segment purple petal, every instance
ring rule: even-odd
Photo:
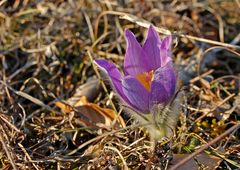
[[[148,34],[145,43],[144,41],[143,49],[147,55],[150,62],[149,63],[150,70],[148,71],[155,70],[161,66],[161,61],[160,52],[161,42],[160,38],[158,34],[152,25],[151,25],[148,30]]]
[[[164,67],[161,67],[159,68],[155,71],[151,86],[150,93],[150,107],[151,107],[155,104],[160,104],[158,103],[166,104],[171,98],[174,95],[176,87],[176,77],[172,62],[168,62]]]
[[[161,47],[161,48],[170,49],[171,49],[172,40],[172,36],[170,35],[166,37],[165,37],[162,42]]]
[[[123,80],[123,91],[124,93],[130,101],[134,108],[143,113],[149,113],[149,93],[140,83],[140,82],[133,77],[131,76],[126,76]]]
[[[105,60],[95,60],[95,62],[99,68],[105,72],[109,77],[115,90],[126,103],[130,103],[128,99],[123,92],[122,85],[122,76],[118,69],[116,67],[112,62]]]
[[[160,54],[161,56],[161,65],[162,67],[166,65],[168,62],[172,60],[171,55],[171,48],[172,40],[172,36],[170,35],[163,39],[161,46]]]
[[[127,40],[127,47],[124,62],[124,70],[126,75],[130,75],[135,76],[146,71],[148,71],[148,59],[145,54],[142,48],[136,39],[134,35],[131,31],[127,30],[125,32],[126,42]]]

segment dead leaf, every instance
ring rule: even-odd
[[[202,153],[198,155],[194,158],[197,160],[196,162],[193,158],[187,162],[183,165],[178,168],[177,170],[198,170],[199,168],[198,162],[199,163],[203,165],[205,170],[212,170],[216,169],[219,165],[221,161],[221,159],[217,157],[213,156],[209,156],[209,155],[205,153]],[[182,160],[186,157],[190,155],[188,154],[174,154],[173,157],[173,162],[172,160],[171,165],[175,165],[176,164]],[[171,166],[168,168],[171,169]]]
[[[58,102],[60,101],[56,102],[55,101],[55,105],[59,108],[60,108],[63,113],[69,113],[74,110],[73,109],[70,105],[69,105],[62,102]]]
[[[102,87],[99,81],[100,80],[95,77],[90,77],[87,82],[84,84],[78,87],[75,92],[73,96],[67,100],[68,104],[70,104],[72,106],[76,104],[82,96],[86,96],[87,100],[91,102],[97,97],[102,88]]]
[[[116,115],[116,114],[112,109],[102,108],[96,104],[92,103],[89,103],[86,97],[87,96],[82,96],[79,100],[73,107],[67,104],[60,102],[56,102],[55,105],[60,108],[63,113],[67,114],[73,112],[74,112],[73,119],[72,119],[75,124],[80,124],[87,127],[101,127],[105,126],[107,127],[111,127],[114,121],[116,120],[115,127],[125,127],[125,123],[121,117]]]

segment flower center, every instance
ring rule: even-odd
[[[148,91],[150,91],[151,83],[154,73],[153,69],[152,71],[148,72],[144,72],[137,75],[136,78]]]

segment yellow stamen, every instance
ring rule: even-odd
[[[144,72],[140,74],[139,73],[136,77],[139,82],[149,91],[150,91],[151,84],[152,78],[154,74],[154,71],[153,70],[149,72]]]

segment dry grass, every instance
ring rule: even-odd
[[[222,159],[218,164],[218,169],[240,169],[239,154],[240,145],[239,140],[240,94],[239,90],[240,68],[240,1],[215,1],[207,0],[198,2],[187,0],[180,1],[134,0],[67,0],[34,1],[30,0],[0,0],[0,7],[0,109],[0,169],[128,169],[165,169],[170,165],[175,153],[193,153],[190,158],[204,150],[210,155],[214,155]],[[156,146],[155,150],[151,150],[151,145],[148,134],[144,128],[130,119],[126,113],[120,113],[128,125],[124,128],[113,129],[105,128],[92,129],[84,127],[77,121],[82,114],[76,112],[74,115],[63,113],[55,105],[55,101],[64,101],[73,96],[77,88],[92,79],[96,75],[90,58],[105,58],[113,61],[121,67],[123,62],[126,44],[124,38],[124,29],[129,28],[142,40],[146,31],[145,26],[150,23],[155,24],[162,36],[171,32],[175,34],[173,56],[179,74],[180,86],[184,86],[186,96],[175,136],[171,139],[160,141]],[[90,93],[89,100],[100,105],[121,111],[116,98],[112,96],[110,88],[103,90],[94,84],[89,88],[83,89],[82,94]],[[200,163],[196,160],[198,167],[204,167],[204,162]],[[188,161],[187,156],[181,163]],[[180,167],[180,163],[173,168]]]

